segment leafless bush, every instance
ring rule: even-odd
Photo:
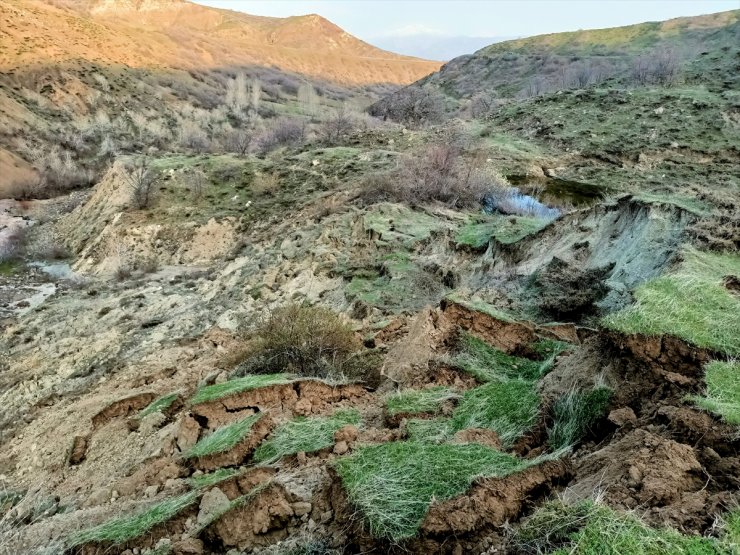
[[[281,118],[275,122],[272,126],[261,134],[256,140],[257,150],[260,155],[264,155],[277,148],[283,146],[299,146],[305,141],[306,129],[304,122],[286,118]]]
[[[478,92],[471,98],[469,109],[471,117],[476,119],[483,118],[491,113],[495,107],[496,95],[488,92]]]
[[[194,152],[202,153],[208,150],[210,143],[207,133],[195,121],[185,120],[182,124],[180,130],[180,143],[183,147],[196,151]]]
[[[345,137],[351,134],[356,127],[357,123],[347,109],[341,108],[326,120],[322,124],[319,128],[317,133],[320,141],[325,144],[330,145],[337,145],[341,143]]]
[[[258,196],[274,194],[280,186],[280,179],[278,173],[270,173],[266,174],[258,174],[252,186],[252,190]]]
[[[150,204],[156,187],[162,177],[160,172],[152,167],[149,158],[145,156],[141,156],[134,161],[128,164],[124,173],[124,178],[132,192],[132,199],[136,208],[141,209],[147,208]]]
[[[15,260],[21,257],[23,252],[26,238],[26,231],[25,227],[16,227],[11,230],[6,232],[3,238],[0,235],[0,262],[10,261]]]
[[[453,207],[470,207],[479,206],[488,192],[498,186],[495,176],[484,169],[480,155],[465,160],[460,151],[454,144],[438,144],[429,146],[424,152],[404,159],[397,170],[388,174],[367,179],[362,196],[368,202],[384,200],[391,198],[412,204],[434,201],[442,202]]]
[[[245,156],[252,142],[252,132],[246,129],[241,128],[239,129],[233,129],[227,132],[224,139],[224,144],[227,151],[236,153],[240,156]]]
[[[187,185],[194,197],[198,198],[202,197],[203,193],[207,186],[208,182],[206,174],[198,168],[193,168],[186,176]]]
[[[632,74],[632,78],[633,82],[639,85],[658,84],[664,86],[668,86],[674,84],[678,79],[680,73],[681,59],[679,55],[675,50],[669,49],[660,49],[648,55],[637,57],[633,63]]]
[[[77,187],[88,186],[94,182],[95,174],[92,170],[83,168],[75,159],[69,150],[64,150],[57,146],[48,151],[35,151],[32,156],[35,167],[39,173],[40,180],[33,184],[36,196],[48,195],[54,192],[63,192]]]
[[[424,89],[417,86],[409,86],[389,96],[370,107],[369,112],[376,117],[393,120],[415,127],[424,124],[438,123],[445,119],[446,115],[444,96],[436,91]]]

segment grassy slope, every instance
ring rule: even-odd
[[[649,335],[671,334],[681,338],[697,346],[736,356],[740,355],[740,299],[723,285],[724,276],[740,275],[740,256],[733,254],[718,254],[687,250],[683,256],[683,262],[673,271],[643,284],[635,292],[636,304],[606,317],[603,321],[607,327],[626,333],[639,333]]]

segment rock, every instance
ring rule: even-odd
[[[346,425],[341,428],[335,432],[334,437],[335,442],[345,442],[350,443],[356,441],[358,437],[359,432],[356,426],[352,425]]]
[[[213,488],[204,494],[201,500],[197,517],[197,524],[202,525],[207,524],[213,516],[227,509],[230,505],[230,499],[218,488]]]
[[[111,495],[110,489],[104,488],[100,488],[93,491],[83,504],[83,507],[92,507],[101,505],[105,503],[110,499]]]
[[[628,424],[634,423],[637,419],[637,418],[633,410],[629,407],[624,407],[622,408],[616,409],[610,412],[608,416],[608,420],[618,426],[622,427]]]
[[[172,550],[175,555],[198,555],[203,553],[204,549],[204,545],[202,541],[196,538],[186,538],[188,539],[183,539],[176,542],[172,545]]]
[[[72,442],[67,460],[69,466],[80,464],[85,458],[89,440],[89,436],[75,436]]]
[[[334,447],[333,452],[338,455],[342,455],[348,452],[349,451],[349,447],[346,441],[341,441],[337,443],[336,443]]]
[[[312,508],[312,504],[309,502],[296,502],[291,505],[296,516],[302,516],[307,514],[311,512]]]
[[[181,451],[185,451],[194,445],[197,441],[200,434],[200,426],[194,418],[190,416],[185,416],[181,421],[175,439],[177,446]]]
[[[664,113],[665,109],[662,105],[654,110],[654,112],[656,115],[660,115]]]
[[[148,486],[144,491],[144,496],[150,498],[155,497],[157,494],[159,490],[159,486],[155,484],[155,485]]]

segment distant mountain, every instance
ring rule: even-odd
[[[516,37],[482,37],[460,36],[448,36],[431,33],[423,34],[412,35],[380,36],[370,39],[372,43],[386,50],[430,60],[448,61],[459,56],[472,53],[491,44],[512,39]]]
[[[706,51],[727,48],[725,64],[730,65],[734,63],[730,52],[740,44],[739,10],[700,16],[678,18],[662,22],[650,22],[615,28],[588,30],[543,35],[492,44],[470,55],[457,58],[444,65],[440,71],[423,79],[419,84],[438,89],[455,98],[466,98],[482,92],[507,97],[523,94],[536,94],[548,90],[579,88],[605,79],[630,80],[637,62],[652,65],[659,63],[684,66]]]
[[[140,68],[158,66],[202,69],[244,64],[270,66],[344,84],[395,83],[407,84],[439,68],[438,63],[386,52],[358,39],[319,15],[311,15],[283,18],[258,17],[238,12],[207,7],[180,0],[0,0],[0,15],[5,22],[0,31],[0,66],[5,70],[26,67],[30,64],[46,64],[82,60]]]

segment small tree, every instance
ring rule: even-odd
[[[355,123],[346,108],[342,107],[335,112],[331,117],[324,121],[318,132],[320,139],[325,143],[329,145],[335,145],[340,144],[343,138],[353,132],[355,127]]]
[[[228,131],[225,138],[225,145],[228,151],[233,152],[241,156],[245,156],[249,148],[252,141],[252,134],[249,130],[241,128],[243,129],[233,129]]]
[[[312,117],[316,115],[318,111],[318,96],[314,87],[308,83],[302,83],[298,90],[298,100],[302,106],[304,113]]]
[[[132,163],[128,165],[124,174],[124,178],[131,190],[133,203],[139,209],[144,209],[148,207],[153,197],[155,187],[161,180],[161,173],[151,167],[150,160],[145,156],[141,156]]]

